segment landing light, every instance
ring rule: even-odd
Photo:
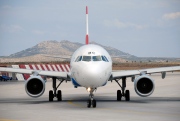
[[[91,90],[90,86],[89,88],[88,86],[87,91],[90,92]]]

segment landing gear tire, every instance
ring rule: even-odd
[[[88,100],[87,103],[87,107],[90,108],[91,106],[91,100]]]
[[[61,90],[58,90],[57,95],[57,99],[58,101],[62,101],[62,94]]]
[[[117,90],[117,101],[121,101],[122,95],[121,90]]]
[[[93,100],[92,103],[93,108],[96,108],[96,100]]]
[[[50,102],[53,101],[54,95],[52,90],[50,90],[49,93],[49,100]]]
[[[126,90],[125,93],[125,97],[126,101],[129,101],[130,99],[130,94],[129,90]]]

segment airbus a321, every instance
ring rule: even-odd
[[[97,45],[89,44],[88,29],[88,8],[86,5],[86,44],[81,47],[75,51],[71,58],[70,65],[70,72],[57,72],[37,70],[23,69],[8,68],[0,67],[0,71],[7,72],[21,73],[28,74],[32,75],[26,80],[25,87],[26,92],[29,96],[34,97],[40,97],[44,93],[45,89],[45,84],[46,82],[41,76],[51,77],[52,79],[53,90],[49,90],[49,101],[53,101],[54,98],[57,98],[58,102],[62,100],[62,95],[61,90],[57,90],[63,81],[71,81],[75,87],[84,87],[90,93],[89,96],[90,97],[87,102],[87,106],[88,108],[92,107],[96,108],[96,101],[93,93],[98,87],[105,86],[107,82],[112,80],[116,81],[119,86],[120,86],[120,90],[117,90],[117,101],[120,101],[124,97],[126,101],[130,101],[130,94],[129,90],[126,90],[126,78],[131,77],[134,83],[134,88],[136,93],[140,96],[144,97],[149,96],[153,93],[155,86],[154,80],[148,74],[155,73],[161,73],[164,79],[166,75],[166,72],[180,70],[180,66],[155,68],[140,70],[118,71],[112,71],[112,62],[111,57],[107,51],[103,48]],[[57,78],[60,81],[58,87],[56,82]],[[119,80],[123,81],[120,85]]]

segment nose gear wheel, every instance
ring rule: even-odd
[[[89,98],[90,96],[90,98],[87,102],[87,107],[90,108],[91,107],[96,108],[96,100],[94,98],[94,94],[93,93],[95,89],[91,89],[90,92]]]

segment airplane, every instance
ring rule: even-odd
[[[114,80],[118,84],[120,88],[117,92],[117,101],[121,101],[122,97],[124,97],[126,101],[130,101],[130,91],[126,89],[126,78],[131,78],[134,83],[134,88],[136,93],[140,96],[145,97],[150,96],[153,92],[155,87],[155,83],[153,79],[148,75],[154,73],[161,73],[164,80],[167,72],[172,72],[178,70],[180,70],[180,66],[167,67],[155,68],[139,70],[115,71],[112,70],[112,62],[111,57],[105,49],[100,46],[92,44],[89,44],[88,23],[88,6],[86,6],[86,37],[85,42],[86,44],[82,46],[74,52],[71,58],[70,63],[70,72],[57,72],[37,70],[25,69],[10,68],[0,67],[0,71],[5,72],[21,73],[26,74],[32,74],[26,81],[25,86],[25,90],[28,95],[35,98],[40,96],[44,93],[46,80],[42,76],[48,77],[52,78],[52,88],[54,89],[49,91],[49,101],[53,101],[56,96],[57,101],[62,101],[62,94],[61,90],[58,90],[59,86],[65,81],[71,81],[74,87],[84,87],[89,93],[89,98],[87,102],[87,108],[92,108],[90,107],[96,108],[96,101],[94,98],[94,91],[99,87],[105,86],[108,81]],[[56,79],[60,80],[58,86],[57,84]],[[119,83],[119,80],[122,80],[122,84]]]

